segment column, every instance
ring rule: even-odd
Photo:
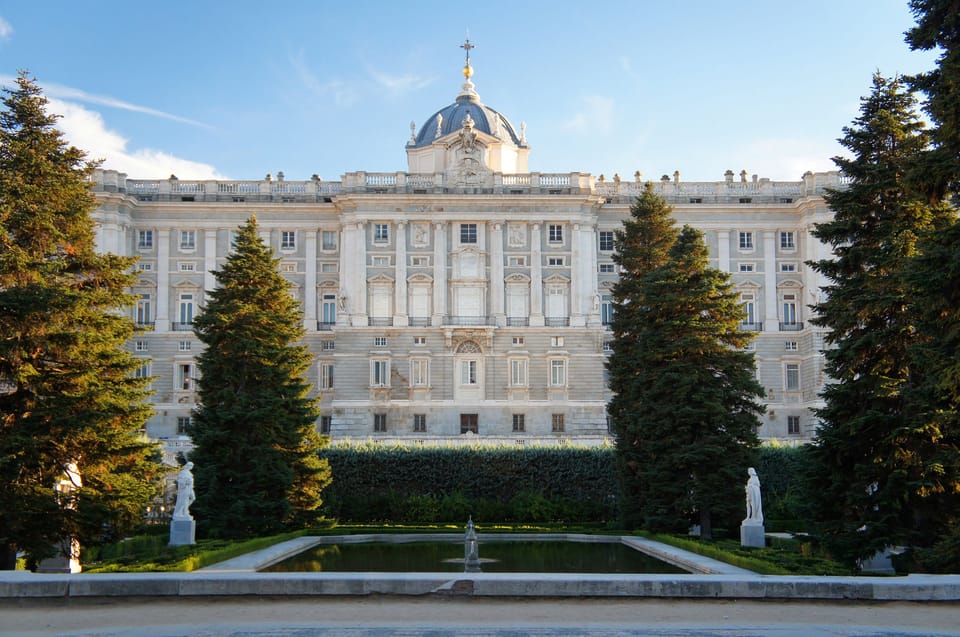
[[[447,243],[444,223],[435,223],[434,228],[434,276],[433,299],[433,315],[432,322],[434,326],[442,326],[444,318],[447,314],[447,269],[446,265],[447,253]]]
[[[407,305],[408,296],[406,275],[407,265],[407,223],[400,221],[396,226],[395,269],[395,283],[394,318],[393,322],[394,326],[405,326],[409,325]]]
[[[367,274],[366,247],[366,223],[356,223],[353,235],[353,249],[351,253],[351,262],[348,266],[352,272],[350,288],[347,292],[347,302],[351,317],[351,325],[356,326],[368,326],[367,311],[367,299],[366,278]]]
[[[203,275],[204,295],[204,299],[208,298],[209,293],[215,289],[216,285],[216,279],[212,273],[216,268],[216,255],[217,229],[203,229],[204,237],[204,271]]]
[[[763,331],[779,332],[779,324],[777,308],[777,288],[776,283],[777,279],[776,268],[776,231],[763,231],[764,285],[764,320]]]
[[[169,311],[169,278],[170,266],[169,262],[170,240],[170,229],[157,228],[157,272],[156,313],[154,331],[159,332],[165,332],[170,330]]]
[[[600,300],[598,269],[598,237],[596,225],[581,226],[581,263],[579,268],[582,278],[582,291],[584,295],[582,302],[586,307],[585,311],[588,315],[587,324],[591,326],[600,326],[601,321],[600,312],[601,298]]]
[[[357,252],[356,241],[356,226],[347,224],[340,228],[340,251],[339,256],[337,325],[351,325],[350,314],[353,307],[353,293],[355,286],[354,282],[358,268],[354,260]]]
[[[490,253],[490,279],[489,283],[490,297],[490,312],[496,326],[506,326],[504,303],[504,266],[503,243],[503,223],[498,223],[492,224]]]
[[[718,250],[717,254],[718,262],[717,269],[723,272],[731,273],[730,266],[730,231],[717,231]]]
[[[316,270],[317,260],[317,230],[308,230],[304,232],[305,240],[305,263],[304,286],[304,328],[311,332],[317,330],[317,274]]]
[[[541,224],[535,222],[531,229],[531,266],[530,273],[531,279],[530,302],[530,326],[541,327],[545,324],[543,312],[543,285],[541,239]]]

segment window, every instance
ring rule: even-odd
[[[135,343],[135,351],[140,352],[148,351],[148,342],[143,340],[136,340]]]
[[[336,323],[337,311],[337,299],[336,294],[328,293],[322,295],[321,312],[321,325],[327,327]],[[329,342],[331,351],[333,348],[333,341],[323,341],[324,348]]]
[[[136,310],[136,316],[135,320],[137,324],[143,325],[150,324],[151,320],[151,294],[145,293],[140,295],[140,299],[137,301]]]
[[[562,225],[549,224],[548,229],[548,241],[552,243],[563,243],[563,229]]]
[[[430,267],[430,257],[426,256],[411,256],[411,266],[416,267]]]
[[[512,339],[512,344],[515,346],[520,346],[524,345],[525,341],[523,336],[514,336]]]
[[[338,270],[338,264],[334,262],[325,262],[321,263],[320,270],[323,273],[336,273]]]
[[[780,246],[782,250],[792,250],[796,249],[795,239],[795,235],[793,231],[780,231]]]
[[[188,435],[189,429],[192,423],[192,418],[189,416],[177,416],[177,435]]]
[[[604,342],[603,340],[602,348],[603,352],[612,352],[613,350],[613,345],[611,340],[605,340]]]
[[[755,272],[755,263],[739,263],[739,271],[744,273]]]
[[[192,343],[188,340],[181,340],[178,344],[178,351],[185,352],[191,351]]]
[[[291,251],[296,249],[296,231],[281,231],[281,249],[284,250]]]
[[[560,336],[552,336],[551,339],[551,347],[562,347],[564,344],[564,337]]]
[[[141,365],[136,369],[134,373],[134,377],[140,379],[146,378],[150,378],[151,374],[150,369],[150,363],[148,362]]]
[[[509,256],[508,259],[508,267],[525,267],[527,263],[526,256]]]
[[[477,224],[473,223],[467,224],[460,224],[460,244],[477,244]]]
[[[422,336],[415,336],[413,339],[414,345],[423,346],[421,345],[426,345],[426,337]]]
[[[146,263],[142,262],[137,264],[137,269],[140,271],[151,271],[153,270],[152,263]]]
[[[744,310],[745,316],[742,324],[752,326],[756,323],[756,310],[754,294],[750,293],[742,293],[740,299]]]
[[[461,426],[461,434],[469,433],[478,434],[478,414],[460,414]]]
[[[389,241],[389,226],[386,224],[381,224],[377,223],[379,224],[374,224],[374,241],[378,243],[385,243]]]
[[[600,309],[601,311],[601,323],[604,325],[608,325],[612,324],[614,312],[612,297],[606,296],[601,299]]]
[[[327,352],[335,350],[335,341],[331,340],[322,340],[321,343],[321,351]]]
[[[331,430],[332,421],[332,417],[328,415],[322,415],[320,419],[320,434],[329,434]]]
[[[510,385],[516,387],[522,387],[527,385],[527,359],[511,359],[510,364]]]
[[[752,198],[748,197],[743,197],[739,198],[739,203],[743,204],[747,204],[752,203]]]
[[[179,271],[184,272],[195,272],[195,263],[191,262],[179,262]]]
[[[320,364],[320,377],[319,388],[322,390],[334,389],[334,363],[325,362]]]
[[[696,198],[689,198],[689,203],[694,204],[701,204],[703,203],[703,199],[699,197],[694,197]]]
[[[417,387],[425,387],[429,385],[429,361],[426,359],[419,358],[410,360],[410,381],[412,386]]]
[[[281,272],[288,273],[293,273],[297,272],[297,265],[294,263],[281,263]]]
[[[798,342],[796,341],[786,341],[785,344],[785,351],[798,351]]]
[[[150,249],[153,247],[153,230],[138,230],[138,239],[137,248],[141,250]]]
[[[372,265],[376,267],[386,267],[390,266],[391,262],[389,256],[372,256]]]
[[[387,432],[387,414],[383,413],[374,414],[374,432]]]
[[[378,387],[385,387],[389,386],[390,370],[390,363],[388,359],[375,359],[371,361],[371,386]]]
[[[414,414],[413,421],[413,431],[423,433],[421,432],[426,432],[426,414]]]
[[[181,363],[176,365],[175,373],[175,388],[185,391],[190,391],[194,388],[193,367],[192,363]]]
[[[753,237],[753,232],[739,232],[739,249],[743,251],[748,251],[754,249]]]
[[[180,230],[180,239],[179,244],[180,250],[187,251],[195,250],[196,246],[196,232],[193,230]]]
[[[615,265],[611,263],[600,263],[599,266],[599,272],[602,273],[612,274],[615,273]]]
[[[325,251],[335,251],[337,248],[337,232],[333,231],[322,231],[321,236],[321,249]]]
[[[566,360],[560,359],[554,359],[550,361],[550,385],[556,387],[561,387],[566,385]]]
[[[525,414],[512,414],[512,432],[525,432]]]
[[[561,413],[556,413],[551,415],[552,432],[557,433],[565,431],[565,415]]]
[[[785,364],[785,389],[788,391],[797,391],[800,389],[799,364]]]
[[[797,310],[796,295],[792,294],[785,294],[783,297],[783,302],[782,306],[783,310],[783,323],[786,325],[794,326],[798,324],[797,317]]]
[[[386,347],[388,343],[387,337],[374,337],[374,347]]]
[[[179,319],[178,323],[183,326],[187,326],[192,324],[194,309],[194,298],[192,293],[182,293],[179,297]]]
[[[793,198],[786,197],[778,198],[778,202],[782,204],[786,204],[793,203]]]
[[[796,272],[797,267],[795,263],[789,262],[791,263],[780,263],[780,272]]]
[[[790,435],[800,435],[800,416],[787,416],[787,433]]]
[[[614,248],[614,231],[599,231],[599,249],[602,251],[612,251]]]
[[[478,384],[477,375],[477,360],[464,360],[460,362],[460,385],[473,386]]]
[[[564,257],[548,257],[548,266],[556,267],[560,267],[564,266]]]

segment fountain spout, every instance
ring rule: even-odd
[[[480,559],[478,553],[478,543],[471,515],[467,523],[465,539],[464,568],[464,572],[481,572],[480,563]]]

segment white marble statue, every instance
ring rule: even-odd
[[[180,519],[193,520],[189,510],[190,505],[195,501],[194,482],[193,476],[191,471],[194,465],[192,462],[187,462],[180,471],[177,478],[177,497],[173,515],[173,519]]]
[[[744,522],[753,522],[759,524],[763,524],[763,519],[760,482],[755,469],[751,466],[748,470],[749,479],[746,484],[745,488],[747,515]]]

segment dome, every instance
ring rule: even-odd
[[[458,96],[455,102],[434,113],[423,125],[413,141],[409,146],[415,148],[429,146],[435,139],[460,130],[464,121],[468,115],[472,118],[474,129],[519,146],[525,146],[513,126],[506,117],[497,111],[481,103],[478,95],[465,92]],[[438,121],[440,125],[438,135]]]

